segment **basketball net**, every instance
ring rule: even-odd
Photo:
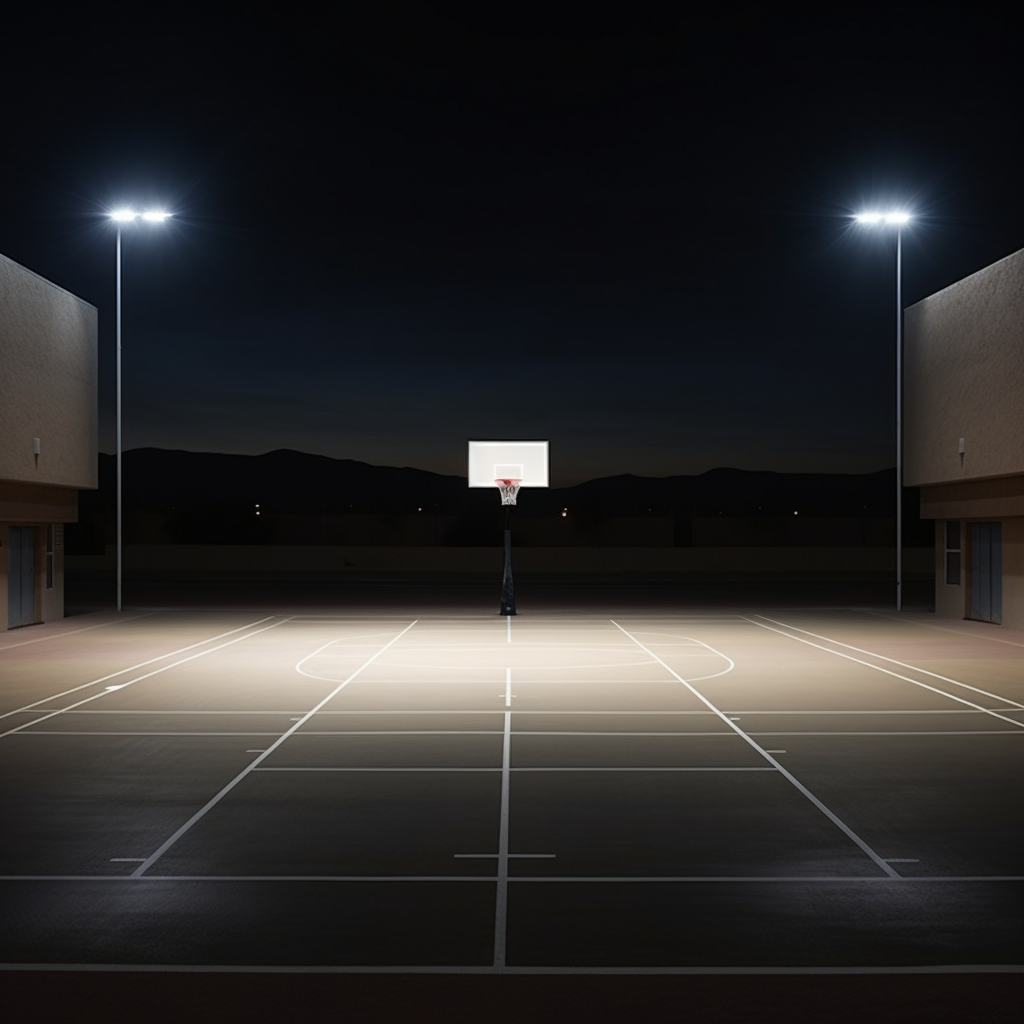
[[[495,483],[501,494],[501,501],[502,505],[516,505],[516,498],[521,484],[521,480],[509,479],[496,479]]]

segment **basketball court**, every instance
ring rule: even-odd
[[[992,627],[873,610],[691,609],[537,607],[512,617],[470,601],[433,612],[426,593],[406,606],[240,610],[139,609],[9,632],[0,639],[0,795],[5,836],[0,852],[1,960],[9,970],[53,968],[481,974],[1018,973],[1024,963],[1024,813],[1017,789],[1024,772],[1024,637]]]

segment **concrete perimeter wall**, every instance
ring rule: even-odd
[[[169,545],[127,545],[124,550],[124,572],[128,577],[152,579],[237,579],[267,577],[309,577],[328,576],[353,580],[398,578],[500,576],[504,559],[502,547],[361,547]],[[877,579],[894,572],[894,550],[890,547],[864,548],[711,547],[707,548],[586,548],[514,547],[513,562],[517,578],[550,579],[598,578],[649,579],[680,577],[739,579]],[[108,548],[105,556],[67,556],[68,573],[96,577],[114,574],[114,548]],[[930,577],[933,570],[931,549],[904,549],[904,571],[907,576]]]

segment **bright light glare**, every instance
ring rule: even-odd
[[[884,213],[873,211],[867,211],[856,215],[856,219],[858,223],[869,225],[876,225],[880,224],[893,225],[904,225],[911,219],[911,215],[903,211],[889,211]]]
[[[140,214],[136,211],[129,208],[121,208],[109,213],[112,220],[119,222],[131,222],[140,217],[148,222],[155,223],[161,223],[170,217],[171,214],[162,210],[158,210],[146,211]]]

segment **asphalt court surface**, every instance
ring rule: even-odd
[[[4,965],[255,968],[483,972],[545,971],[956,970],[1019,971],[1024,963],[1024,636],[990,627],[860,610],[542,612],[508,619],[467,608],[431,614],[412,606],[359,612],[146,610],[84,616],[0,635],[0,946]]]

